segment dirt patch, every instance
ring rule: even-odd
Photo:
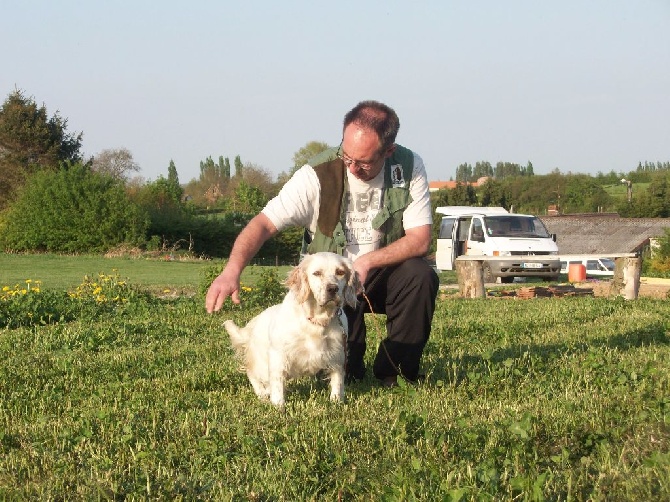
[[[499,288],[487,288],[487,297],[500,298],[527,298],[557,296],[573,296],[590,295],[596,297],[611,297],[611,281],[588,281],[566,285],[560,285],[552,287],[526,287],[505,289]],[[642,278],[638,292],[638,297],[643,297],[663,299],[670,299],[670,280]],[[444,287],[439,298],[443,299],[460,296],[458,285],[450,287]]]
[[[641,282],[638,292],[638,297],[661,298],[670,298],[670,284],[659,282],[650,281],[648,282]],[[576,284],[577,287],[593,288],[594,297],[606,297],[610,296],[610,281],[600,281],[598,282],[590,283],[588,282]]]

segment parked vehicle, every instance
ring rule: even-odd
[[[613,277],[614,273],[615,263],[612,259],[604,257],[599,258],[595,258],[592,256],[571,256],[565,260],[561,260],[561,274],[569,274],[569,266],[572,264],[581,264],[585,265],[586,277]]]
[[[443,215],[437,240],[436,259],[436,269],[441,270],[454,270],[457,256],[466,255],[480,255],[492,257],[518,257],[518,260],[502,259],[498,260],[494,259],[487,260],[484,265],[484,281],[491,282],[500,276],[500,281],[505,283],[512,282],[515,277],[541,277],[547,280],[557,280],[560,273],[560,263],[555,235],[551,235],[538,217],[531,215],[509,213],[506,209],[499,207],[444,206],[436,208],[436,213]],[[534,260],[523,260],[531,255]],[[537,257],[547,257],[542,260],[534,259]]]

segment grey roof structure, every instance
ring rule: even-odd
[[[551,234],[557,234],[557,243],[559,250],[559,254],[605,254],[641,252],[649,244],[649,239],[664,236],[666,229],[670,229],[670,218],[621,218],[615,215],[564,215],[560,216],[542,216],[541,219]]]

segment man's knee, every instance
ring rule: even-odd
[[[439,288],[439,278],[434,270],[427,261],[421,258],[412,258],[401,264],[403,274],[411,282],[427,288],[435,295],[436,295]]]

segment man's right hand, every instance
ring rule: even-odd
[[[212,283],[209,288],[206,297],[206,309],[208,313],[219,311],[225,302],[226,298],[230,297],[232,302],[236,304],[240,303],[239,293],[240,285],[239,276],[227,275],[225,269]]]
[[[220,310],[226,299],[230,296],[233,303],[239,304],[240,277],[244,268],[265,242],[277,233],[277,229],[264,213],[258,213],[246,226],[240,233],[236,239],[226,266],[221,274],[211,284],[206,296],[206,307],[208,314]]]

